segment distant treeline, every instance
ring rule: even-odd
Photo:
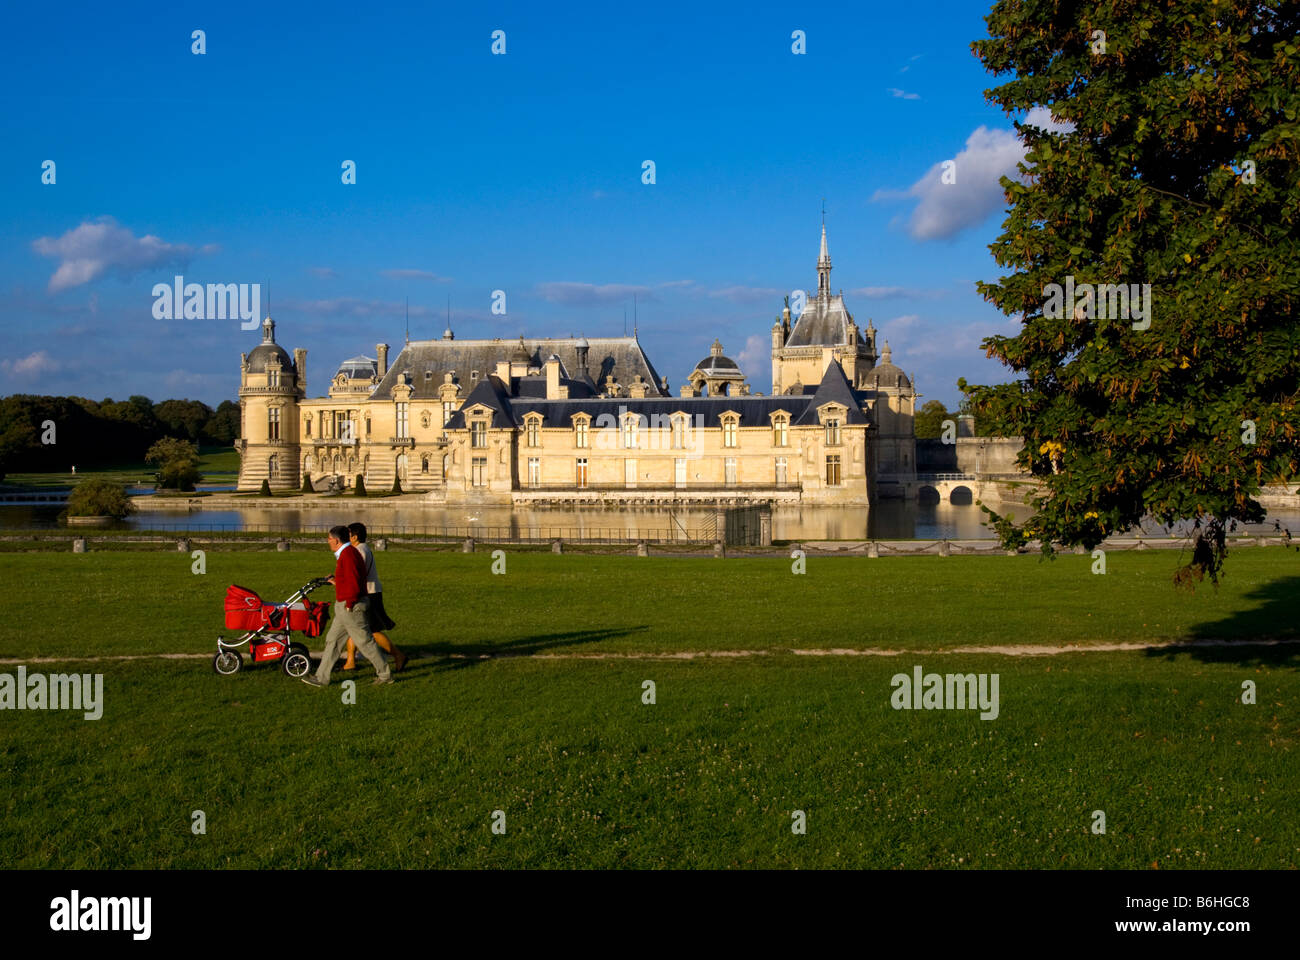
[[[185,439],[201,445],[231,446],[239,433],[239,403],[225,400],[214,410],[198,400],[167,400],[156,403],[139,394],[122,401],[16,394],[0,399],[0,472],[68,472],[71,467],[104,467],[143,461],[145,453],[154,442],[167,436]],[[55,443],[43,443],[47,420],[53,424]]]

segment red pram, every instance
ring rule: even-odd
[[[290,633],[297,631],[310,638],[318,637],[323,633],[329,614],[329,604],[307,600],[308,593],[328,583],[326,578],[317,578],[304,585],[283,603],[266,603],[255,592],[239,585],[232,585],[227,588],[225,600],[225,625],[227,629],[245,631],[237,641],[226,642],[222,636],[218,636],[218,651],[213,659],[213,668],[218,674],[229,675],[239,672],[243,664],[242,656],[235,648],[248,643],[252,662],[279,661],[285,674],[294,677],[303,677],[311,668],[309,652],[305,644],[290,642]]]

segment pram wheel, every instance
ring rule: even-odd
[[[213,657],[213,670],[221,675],[232,675],[240,671],[242,667],[242,658],[239,652],[232,650],[222,650]]]
[[[291,643],[281,662],[283,672],[288,676],[295,678],[300,678],[306,675],[311,669],[311,663],[308,649],[303,644]]]

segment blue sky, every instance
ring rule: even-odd
[[[236,396],[239,354],[260,339],[231,320],[155,320],[152,287],[179,274],[194,283],[268,283],[281,345],[308,348],[309,393],[319,396],[340,360],[403,340],[403,301],[409,297],[412,338],[441,336],[449,297],[457,337],[619,335],[635,294],[639,337],[675,392],[716,336],[740,363],[754,391],[770,391],[770,326],[792,288],[813,289],[823,196],[836,286],[863,327],[870,317],[925,396],[955,404],[957,376],[987,383],[1007,375],[979,349],[980,339],[1015,326],[978,296],[973,282],[1002,274],[987,250],[1003,219],[998,175],[1012,172],[1021,151],[1009,118],[983,100],[993,82],[969,49],[985,32],[985,4],[746,5],[510,5],[232,4],[9,8],[0,38],[0,330],[0,392],[197,398],[212,404]],[[956,158],[957,184],[940,185],[940,163]],[[491,314],[492,290],[506,291],[506,316]],[[340,182],[344,160],[356,162],[356,184]],[[506,34],[506,55],[491,54],[492,33]],[[205,30],[206,53],[191,53],[195,29]],[[656,183],[642,184],[644,160],[655,161]],[[795,29],[806,34],[806,54],[791,52]],[[45,160],[55,161],[55,184],[41,183]]]

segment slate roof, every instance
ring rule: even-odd
[[[792,425],[818,424],[817,409],[828,402],[835,402],[844,405],[848,410],[844,421],[847,425],[868,423],[867,419],[861,409],[862,395],[851,388],[843,371],[839,364],[833,361],[828,366],[815,392],[808,401],[806,408],[800,416],[792,421]]]
[[[843,301],[843,296],[836,294],[824,300],[815,297],[807,301],[806,308],[795,323],[785,344],[790,347],[816,345],[839,345],[848,343],[847,323],[852,319]],[[860,330],[857,337],[859,343],[864,342]]]
[[[270,342],[263,342],[253,349],[248,356],[248,370],[252,373],[262,373],[266,371],[268,363],[272,357],[279,357],[283,372],[289,372],[293,370],[293,364],[287,352],[277,344]]]
[[[445,373],[454,371],[456,379],[464,387],[473,387],[472,372],[478,370],[480,382],[493,373],[498,362],[509,360],[519,347],[519,340],[448,340],[412,341],[404,346],[371,396],[378,399],[390,399],[392,390],[403,371],[411,373],[412,399],[436,399]],[[573,381],[590,382],[591,388],[602,388],[607,376],[612,374],[624,388],[633,383],[638,374],[649,383],[652,391],[665,395],[660,377],[635,337],[588,338],[588,375],[584,376],[576,353],[583,338],[523,339],[532,364],[540,368],[553,353],[559,358]]]

